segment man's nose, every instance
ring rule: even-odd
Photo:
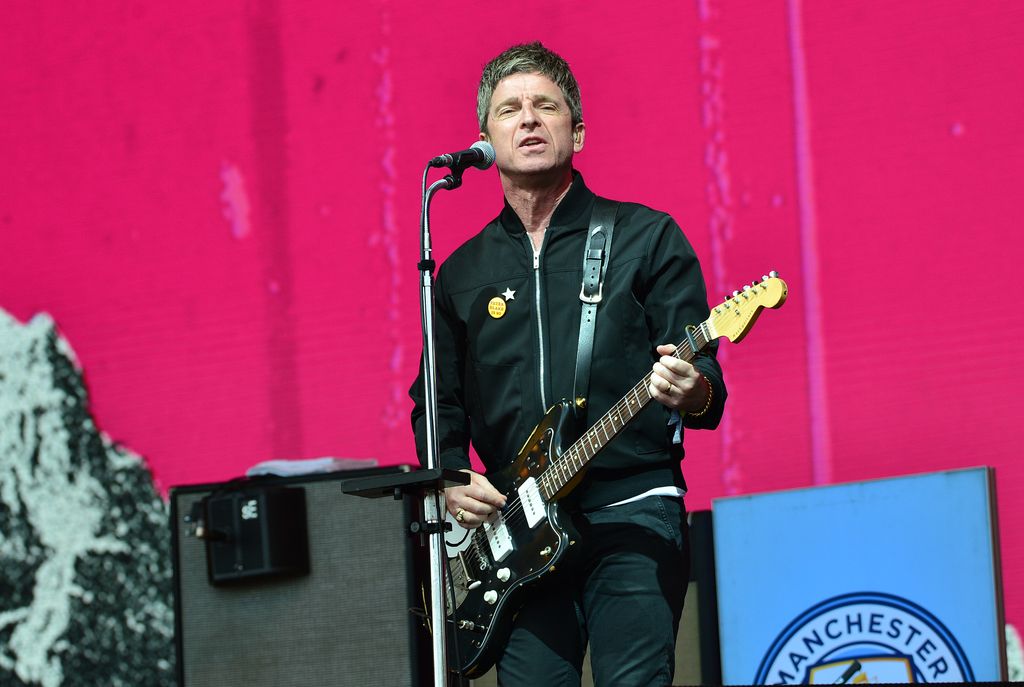
[[[523,106],[521,112],[521,119],[520,126],[527,128],[533,128],[540,122],[531,103],[527,102]]]

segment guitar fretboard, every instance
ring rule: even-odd
[[[586,465],[638,414],[652,401],[649,388],[652,373],[648,373],[603,416],[596,422],[568,449],[559,457],[553,461],[539,478],[540,489],[545,499],[550,499],[570,482],[579,472]],[[711,341],[707,321],[692,330],[695,351],[691,346],[689,339],[679,344],[673,353],[674,357],[688,362]]]

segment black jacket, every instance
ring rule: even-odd
[[[469,440],[488,470],[509,463],[550,405],[572,395],[579,327],[583,250],[595,197],[577,173],[570,191],[555,210],[537,259],[520,219],[507,203],[500,216],[460,247],[440,266],[436,286],[436,354],[439,410],[438,433],[442,466],[454,468],[469,468]],[[709,315],[703,278],[694,250],[671,217],[638,204],[622,203],[618,211],[611,250],[611,259],[598,312],[592,360],[588,422],[596,421],[650,370],[656,358],[655,345],[684,341],[686,325],[702,323]],[[679,463],[683,456],[682,444],[673,444],[667,409],[653,402],[593,460],[586,481],[573,493],[584,509],[606,505],[657,486],[684,485]],[[713,405],[700,419],[684,415],[684,427],[713,429],[720,420],[727,391],[712,348],[694,362],[713,385]],[[422,381],[419,377],[409,392],[415,403],[412,418],[421,462],[425,462],[425,428]]]

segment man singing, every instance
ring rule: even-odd
[[[566,564],[527,591],[498,664],[499,683],[504,686],[579,685],[588,641],[596,685],[669,685],[673,676],[675,639],[688,580],[689,558],[682,466],[684,429],[714,429],[721,418],[727,393],[713,347],[690,364],[671,355],[689,326],[701,323],[709,316],[703,277],[694,250],[672,217],[638,204],[620,203],[616,208],[610,255],[595,319],[585,418],[593,424],[654,367],[647,392],[655,399],[594,457],[582,482],[561,502],[571,511],[580,535]],[[470,471],[470,441],[489,473],[509,464],[550,405],[574,397],[581,314],[584,250],[597,198],[573,167],[573,156],[583,150],[586,135],[578,85],[566,61],[537,42],[508,49],[485,66],[478,90],[479,137],[493,145],[505,203],[500,215],[452,254],[439,269],[436,292],[439,457],[444,467]],[[447,509],[465,528],[476,528],[507,500],[483,475],[472,471],[471,484],[446,490]],[[413,383],[413,423],[421,460],[425,460],[425,413],[422,378]]]

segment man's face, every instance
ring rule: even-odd
[[[487,119],[488,134],[481,133],[481,139],[489,141],[495,147],[496,163],[501,174],[506,178],[525,181],[531,177],[542,179],[549,176],[554,180],[569,171],[573,154],[582,150],[585,130],[582,122],[573,127],[570,109],[559,87],[545,76],[534,73],[520,73],[507,77],[499,82],[493,93]]]

